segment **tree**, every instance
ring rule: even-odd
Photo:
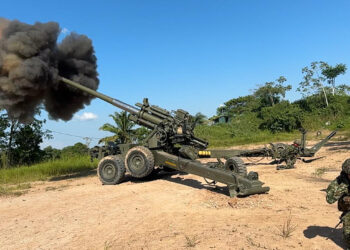
[[[108,115],[114,120],[115,124],[115,125],[108,123],[103,124],[99,129],[105,131],[107,131],[114,134],[113,136],[109,136],[101,139],[98,143],[112,141],[116,141],[119,143],[127,143],[132,141],[134,133],[133,129],[132,129],[135,125],[135,123],[129,120],[127,112],[123,111],[119,113],[115,112],[114,114]]]
[[[281,131],[291,132],[292,130],[300,128],[303,120],[303,113],[301,109],[297,105],[291,104],[287,101],[283,101],[271,107],[266,107],[262,109],[261,113],[261,117],[263,121],[260,126],[260,128],[269,130],[272,132],[283,132]]]
[[[133,142],[138,143],[142,142],[150,133],[150,130],[142,126],[134,130],[132,134],[133,140]]]
[[[7,113],[0,114],[0,133],[1,137],[0,141],[0,145],[2,152],[6,154],[7,164],[5,165],[28,164],[34,163],[41,160],[43,156],[43,152],[40,148],[40,144],[43,140],[43,138],[51,139],[52,135],[46,129],[46,131],[42,129],[43,125],[47,120],[38,120],[35,117],[31,123],[25,124],[19,123],[17,119],[10,119]],[[40,109],[38,109],[35,115],[40,115]]]
[[[323,94],[326,107],[328,107],[329,103],[327,95],[327,89],[324,85],[326,80],[332,87],[332,94],[334,97],[336,88],[335,81],[336,77],[340,75],[345,73],[347,68],[345,64],[338,64],[333,67],[322,61],[316,62],[311,63],[309,67],[305,67],[302,69],[303,77],[303,81],[299,83],[298,91],[302,93],[304,97],[309,96],[313,94],[322,92]],[[339,88],[340,92],[346,92],[349,88],[345,85],[340,85]]]
[[[252,95],[247,95],[249,96],[245,96],[231,99],[225,103],[217,109],[217,114],[220,115],[226,114],[230,117],[233,117],[248,112],[252,112],[258,109],[259,105],[259,103],[257,99]]]
[[[61,151],[61,155],[63,156],[70,157],[75,156],[79,156],[88,154],[88,147],[84,144],[80,142],[77,143],[72,146],[70,146],[64,147]]]
[[[61,150],[51,147],[53,146],[49,146],[43,149],[44,153],[43,160],[52,160],[59,159],[61,156]]]
[[[42,130],[42,126],[45,121],[40,121],[35,119],[32,123],[28,124],[22,124],[16,123],[16,130],[14,134],[13,132],[12,139],[12,144],[10,149],[11,151],[11,158],[9,158],[12,164],[26,164],[28,165],[37,162],[41,160],[44,154],[39,145],[43,142],[43,138],[45,135]]]
[[[350,86],[349,86],[345,84],[340,84],[342,85],[338,85],[337,90],[337,94],[340,95],[349,95],[350,90]]]
[[[201,125],[203,124],[207,121],[207,117],[205,115],[200,112],[199,112],[194,115],[196,116],[193,116],[193,124],[197,125]]]
[[[13,152],[13,138],[18,130],[18,127],[19,123],[17,119],[13,119],[9,117],[7,117],[7,118],[9,125],[9,130],[7,134],[8,139],[7,144],[7,157],[9,161],[9,164],[12,165],[13,159],[12,150]]]
[[[329,105],[326,91],[324,85],[325,78],[322,74],[322,68],[324,67],[325,63],[321,61],[319,62],[316,61],[311,63],[309,67],[304,67],[302,70],[303,75],[304,73],[303,80],[303,81],[299,83],[299,88],[298,86],[297,91],[301,92],[304,97],[309,96],[315,93],[316,92],[320,92],[321,90],[324,96],[325,103],[328,108],[328,104]]]
[[[327,64],[328,63],[323,63],[322,66],[322,75],[324,75],[328,81],[328,83],[332,85],[332,94],[334,97],[336,88],[335,83],[335,78],[339,76],[341,74],[345,74],[347,68],[345,64],[337,64],[337,65],[333,67]]]
[[[259,99],[262,107],[264,107],[273,106],[281,101],[281,99],[285,97],[285,93],[290,90],[291,90],[291,85],[284,86],[283,82],[284,83],[287,79],[285,77],[281,76],[276,80],[278,82],[277,84],[274,80],[273,82],[266,82],[265,84],[254,91],[253,96],[254,96]]]
[[[7,145],[6,141],[6,137],[7,133],[6,131],[9,126],[9,124],[6,113],[2,113],[1,115],[0,113],[0,151],[2,151],[6,150]]]

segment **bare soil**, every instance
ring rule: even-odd
[[[255,164],[250,163],[248,159],[243,160],[249,164],[248,170],[258,171],[260,177],[271,189],[268,194],[254,195],[244,198],[229,198],[227,189],[223,186],[215,188],[206,186],[202,178],[190,174],[164,173],[148,181],[140,181],[127,177],[124,183],[113,186],[102,186],[94,171],[88,176],[76,178],[67,177],[45,182],[33,183],[28,193],[18,197],[0,197],[0,249],[182,249],[186,248],[205,249],[343,249],[341,226],[333,231],[340,214],[337,210],[336,204],[330,205],[325,202],[325,190],[330,182],[338,175],[343,161],[349,157],[350,142],[331,142],[316,155],[327,157],[307,164],[297,160],[297,169],[277,171],[276,166],[267,164],[272,159],[265,159]]]

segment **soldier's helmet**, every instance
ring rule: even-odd
[[[345,160],[342,165],[342,171],[346,173],[346,174],[350,174],[350,157],[349,159]]]
[[[300,146],[301,144],[301,140],[299,139],[295,139],[297,140],[294,140],[293,144],[296,145]]]

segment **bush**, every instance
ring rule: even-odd
[[[232,119],[230,123],[229,124],[229,129],[232,137],[235,136],[252,136],[250,135],[256,133],[259,131],[259,127],[262,121],[262,120],[257,117],[256,113],[245,113],[241,115]]]
[[[44,161],[59,159],[61,156],[61,150],[53,148],[54,147],[49,146],[43,149],[44,153],[43,160]]]
[[[61,152],[61,156],[63,157],[67,157],[80,156],[87,155],[88,153],[88,147],[84,144],[79,142],[72,146],[68,146],[63,148]]]
[[[263,121],[260,126],[260,128],[269,130],[274,133],[279,132],[290,132],[296,129],[300,128],[303,121],[303,113],[301,109],[297,105],[291,104],[287,101],[284,101],[271,107],[266,107],[261,110],[260,116]]]

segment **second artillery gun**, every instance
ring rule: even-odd
[[[100,160],[97,171],[100,179],[103,184],[119,184],[123,179],[127,169],[131,176],[138,178],[143,178],[149,175],[158,168],[168,168],[204,177],[227,185],[231,197],[248,195],[268,192],[270,187],[263,187],[263,182],[259,181],[257,172],[253,172],[247,173],[246,167],[241,159],[237,157],[228,157],[225,163],[220,161],[204,164],[197,160],[206,149],[208,145],[207,141],[195,137],[193,131],[195,126],[189,113],[181,109],[171,112],[154,105],[148,104],[148,99],[144,99],[143,104],[137,103],[135,107],[95,91],[71,80],[61,77],[60,80],[68,85],[101,99],[129,113],[129,119],[137,124],[152,130],[142,143],[119,144],[115,147],[111,147],[110,155],[106,156]]]
[[[314,157],[317,152],[335,135],[336,135],[336,131],[332,131],[328,136],[310,148],[306,148],[306,132],[303,128],[301,131],[301,140],[296,140],[290,145],[282,143],[271,143],[267,146],[260,148],[248,150],[208,150],[204,153],[199,154],[201,158],[209,157],[217,158],[240,157],[272,157],[274,163],[280,164],[284,162],[287,165],[281,165],[277,166],[277,169],[283,169],[294,168],[294,165],[297,159],[300,159],[307,163],[320,158],[308,160],[304,160],[303,157]]]

